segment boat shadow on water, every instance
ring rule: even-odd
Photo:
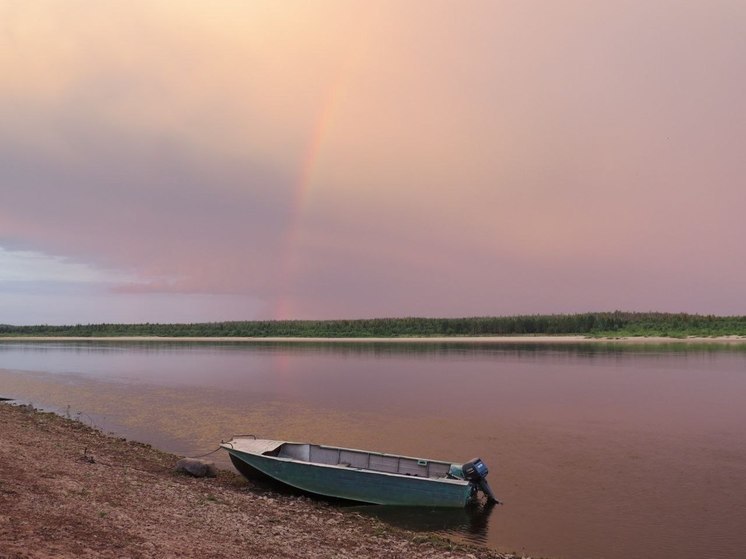
[[[293,497],[304,497],[318,503],[336,507],[343,511],[375,518],[389,525],[414,532],[434,532],[447,534],[471,543],[488,544],[489,519],[499,504],[491,501],[480,501],[471,503],[463,508],[417,507],[382,505],[371,505],[337,498],[320,496],[287,486],[269,478],[253,477],[250,483],[255,491],[273,493]]]
[[[487,540],[489,520],[498,503],[490,502],[474,502],[462,509],[451,509],[424,507],[409,507],[378,505],[346,505],[343,509],[373,517],[393,526],[416,532],[444,532],[474,543],[486,544]]]

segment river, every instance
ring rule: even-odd
[[[407,528],[439,530],[502,550],[560,559],[587,558],[624,559],[634,556],[725,559],[742,558],[746,546],[746,351],[742,346],[687,345],[549,344],[348,343],[141,343],[113,342],[0,342],[0,397],[14,398],[183,455],[207,453],[233,434],[255,434],[261,437],[315,442],[462,462],[479,455],[490,467],[489,484],[504,503],[488,511],[393,510],[373,507],[355,508]],[[214,455],[227,466],[223,453]]]

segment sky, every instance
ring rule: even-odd
[[[449,317],[624,310],[746,315],[746,155],[746,5],[743,1],[427,0],[78,1],[0,0],[0,323],[183,322],[268,319],[317,319],[416,316]]]

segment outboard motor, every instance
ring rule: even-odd
[[[479,458],[475,458],[470,461],[463,464],[462,468],[465,479],[478,486],[485,495],[489,501],[499,503],[491,489],[486,479],[489,470],[485,463]]]

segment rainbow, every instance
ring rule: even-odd
[[[297,276],[299,263],[298,248],[302,237],[303,223],[311,193],[313,189],[321,155],[338,110],[339,102],[347,83],[347,73],[343,67],[327,89],[313,123],[306,148],[303,152],[292,199],[289,223],[282,245],[276,300],[272,317],[276,320],[284,320],[292,317],[291,304],[294,278]]]

